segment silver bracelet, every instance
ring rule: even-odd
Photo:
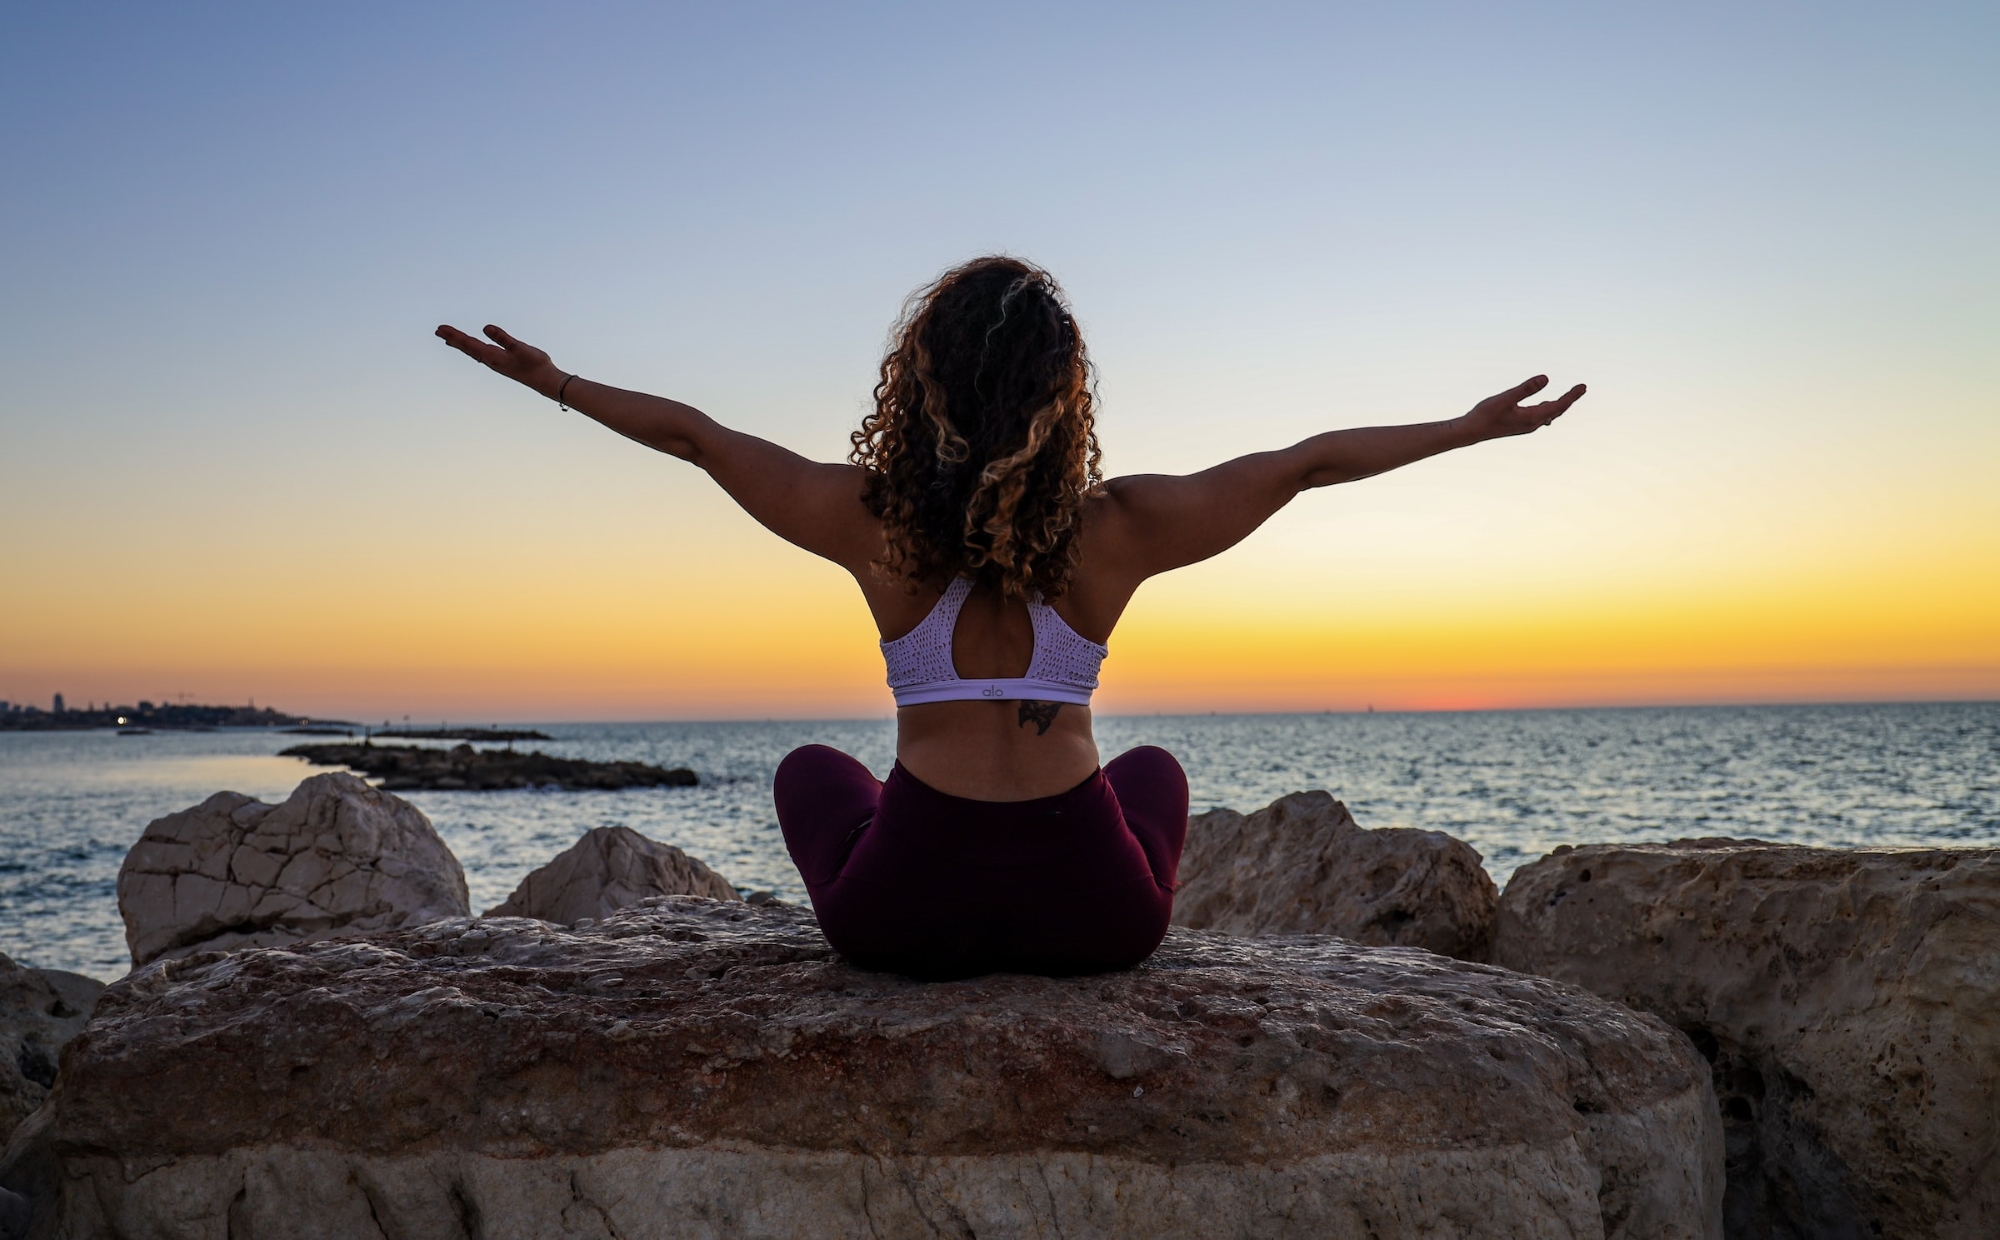
[[[571,409],[564,401],[563,396],[569,382],[575,379],[577,375],[573,373],[567,375],[558,389],[557,397],[559,408],[565,411]]]

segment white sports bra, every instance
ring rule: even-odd
[[[1033,655],[1024,677],[968,680],[957,676],[952,655],[953,637],[959,613],[973,586],[970,578],[958,577],[950,583],[930,613],[912,630],[896,640],[880,642],[887,669],[887,679],[898,707],[956,700],[1035,700],[1088,706],[1108,647],[1081,637],[1037,594],[1027,602],[1034,640]]]

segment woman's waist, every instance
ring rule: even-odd
[[[979,801],[1018,802],[1051,796],[1074,789],[1098,769],[1099,761],[1088,707],[1050,703],[961,701],[906,707],[898,711],[897,757],[911,775],[939,792]]]

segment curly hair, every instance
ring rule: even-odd
[[[1060,597],[1076,567],[1078,518],[1083,501],[1103,482],[1094,419],[1093,372],[1079,331],[1056,282],[1046,271],[1013,257],[982,257],[948,271],[909,299],[874,390],[875,408],[852,435],[851,461],[869,470],[863,499],[884,525],[886,547],[877,568],[915,589],[922,583],[964,574],[1011,597]]]

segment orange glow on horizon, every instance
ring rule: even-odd
[[[1114,638],[1097,706],[1100,714],[1355,710],[1445,710],[1614,705],[2000,698],[2000,612],[1976,588],[1905,604],[1896,590],[1865,606],[1831,582],[1813,590],[1794,585],[1757,598],[1602,603],[1589,610],[1498,600],[1487,615],[1459,616],[1405,599],[1325,614],[1196,608],[1166,592],[1139,600]],[[776,585],[696,610],[637,600],[566,618],[534,610],[413,613],[373,625],[355,616],[288,629],[251,622],[239,634],[235,659],[221,659],[212,641],[154,639],[126,644],[139,657],[125,664],[87,663],[90,635],[48,643],[47,659],[0,669],[0,695],[36,702],[59,690],[75,701],[190,695],[197,700],[255,700],[295,711],[352,718],[629,719],[887,716],[892,711],[865,611],[847,583],[831,576],[798,583],[790,598]]]

